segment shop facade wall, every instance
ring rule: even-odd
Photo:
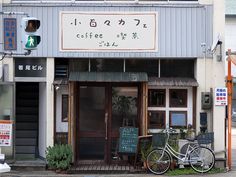
[[[73,4],[73,7],[69,4],[54,5],[40,4],[4,4],[3,9],[4,11],[25,12],[34,17],[38,18],[41,22],[41,26],[38,32],[41,34],[42,38],[37,50],[32,52],[31,56],[42,57],[53,57],[88,58],[92,57],[107,58],[123,58],[127,57],[138,58],[152,58],[159,57],[163,58],[174,57],[186,58],[191,57],[202,57],[203,55],[201,44],[204,43],[208,46],[211,46],[213,38],[212,35],[212,23],[213,7],[212,5],[190,4],[183,3],[166,5],[150,5],[141,4],[143,5],[127,4],[95,4],[89,3],[91,4]],[[59,25],[60,27],[59,15],[61,11],[88,12],[133,12],[153,12],[157,13],[157,41],[158,51],[154,52],[125,52],[121,51],[109,52],[86,51],[74,52],[59,51]],[[21,42],[21,29],[20,24],[22,16],[12,16],[17,18],[17,28],[19,29],[17,33],[18,38],[17,43],[17,52],[24,52]],[[210,58],[212,56],[208,54]]]

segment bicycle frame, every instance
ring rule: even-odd
[[[175,151],[169,144],[168,142],[170,134],[171,133],[167,131],[166,134],[167,132],[167,137],[165,145],[163,149],[163,152],[166,151],[171,155],[171,159],[172,157],[173,156],[184,163],[188,162],[186,163],[189,163],[190,162],[189,157],[190,152],[195,148],[200,146],[197,144],[199,143],[189,142],[188,143],[187,149],[185,154],[183,154],[180,152]]]
[[[189,162],[189,159],[188,158],[191,151],[196,147],[198,147],[198,144],[194,143],[188,143],[187,149],[185,154],[183,154],[174,150],[169,144],[168,141],[163,149],[164,150],[168,152],[171,156],[171,157],[173,156],[184,163],[185,162]],[[194,146],[191,146],[192,145]]]
[[[183,146],[181,151],[176,150],[168,143],[170,134],[171,133],[175,131],[171,130],[166,130],[167,138],[165,139],[165,143],[164,148],[159,148],[157,147],[150,152],[147,157],[147,164],[148,170],[155,174],[163,174],[169,170],[172,161],[174,156],[177,160],[178,158],[178,163],[184,165],[187,163],[189,163],[192,169],[197,172],[200,173],[205,173],[209,171],[214,167],[215,161],[215,156],[211,149],[201,146],[196,142],[188,141],[188,143]],[[159,140],[160,145],[163,141],[164,136],[163,138],[160,134]],[[154,140],[157,140],[158,136],[156,136]],[[154,148],[156,144],[158,145],[155,141],[154,144]]]

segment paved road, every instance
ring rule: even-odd
[[[56,173],[46,171],[42,172],[43,171],[35,172],[16,172],[12,171],[11,173],[4,173],[0,174],[1,177],[164,177],[167,175],[161,175],[143,174],[125,174],[101,175],[96,174],[82,175],[83,174],[79,175],[54,174]],[[202,175],[202,174],[190,175],[186,175],[176,176],[179,177],[203,177],[201,176],[208,177],[236,177],[236,171],[229,171],[231,172],[212,174],[206,174]]]
[[[26,171],[12,171],[9,173],[0,173],[0,177],[61,177],[59,176],[66,177],[164,177],[167,175],[162,175],[142,174],[113,174],[109,175],[109,174],[104,175],[92,174],[88,174],[84,175],[84,174],[77,175],[73,174],[69,175],[65,174],[57,174],[51,171],[36,171],[32,172]],[[233,127],[232,128],[232,171],[224,173],[211,174],[207,174],[201,175],[203,174],[191,175],[182,175],[177,177],[203,177],[201,176],[208,177],[236,177],[236,126],[235,126]]]

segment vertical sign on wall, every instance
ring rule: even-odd
[[[219,106],[223,106],[227,105],[227,88],[223,87],[219,88],[215,88],[215,105]]]
[[[12,122],[10,121],[0,121],[0,147],[3,146],[11,146],[12,138]]]
[[[16,18],[4,18],[4,50],[17,50],[17,25]]]

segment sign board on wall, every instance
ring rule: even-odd
[[[17,23],[16,18],[4,18],[4,50],[16,50],[17,48]]]
[[[12,138],[12,125],[11,121],[0,121],[0,147],[3,146],[11,146]]]
[[[219,88],[215,88],[215,105],[219,106],[223,106],[227,105],[227,88],[225,87],[217,87]]]
[[[60,51],[123,51],[121,52],[127,51],[128,52],[137,51],[141,52],[148,51],[156,52],[158,50],[157,43],[157,19],[158,17],[156,12],[75,12],[61,11],[60,14],[60,29],[59,33],[60,45]]]
[[[15,61],[15,77],[46,77],[46,59],[30,58],[16,58]]]

